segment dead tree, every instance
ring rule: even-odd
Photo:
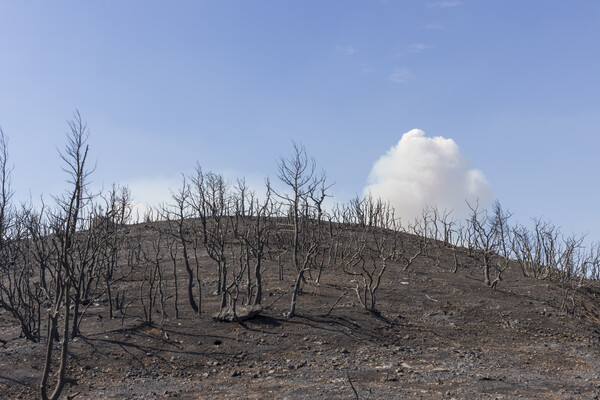
[[[369,312],[376,312],[377,294],[381,284],[383,275],[387,269],[389,263],[397,261],[400,253],[398,248],[400,232],[395,229],[385,229],[373,227],[369,227],[359,231],[354,231],[343,258],[344,271],[353,278],[356,285],[355,290],[358,299],[362,307]]]
[[[600,281],[600,242],[595,242],[590,245],[590,255],[587,273],[586,275],[590,281]]]
[[[167,240],[167,246],[169,250],[169,255],[171,260],[173,264],[173,271],[174,290],[173,303],[175,314],[175,318],[179,320],[179,289],[177,269],[177,260],[179,248],[177,239],[172,238]],[[202,304],[200,298],[199,300],[198,305]]]
[[[229,185],[225,181],[222,175],[213,173],[204,173],[198,165],[195,176],[191,179],[193,187],[191,191],[190,201],[196,216],[200,219],[203,244],[208,255],[217,265],[218,284],[216,294],[222,296],[221,303],[221,308],[227,307],[228,295],[227,291],[228,283],[228,255],[227,250],[228,240],[231,235],[233,219]]]
[[[324,210],[324,202],[329,195],[328,192],[332,185],[327,186],[324,174],[319,186],[315,186],[309,196],[312,201],[314,212],[312,216],[315,220],[316,226],[321,232],[321,243],[313,262],[318,270],[315,282],[318,286],[322,275],[323,269],[332,267],[336,261],[339,243],[334,227],[332,216]]]
[[[463,227],[458,225],[456,221],[452,217],[452,212],[448,210],[440,211],[437,207],[432,207],[432,216],[435,229],[435,239],[443,242],[444,249],[448,249],[452,252],[453,262],[452,272],[456,273],[458,269],[459,263],[458,255],[459,251],[459,247],[463,240],[464,232]],[[440,251],[438,249],[437,261],[439,265],[439,262]]]
[[[8,139],[0,127],[0,241],[4,240],[6,236],[6,232],[10,225],[7,220],[7,217],[11,208],[11,200],[13,196],[13,192],[11,188],[11,173],[12,169],[9,165],[8,150]]]
[[[563,310],[574,315],[577,315],[577,295],[582,291],[590,288],[598,274],[600,267],[600,243],[591,243],[587,248],[583,246],[577,250],[573,258],[573,275],[569,281],[568,292],[563,294]],[[576,244],[580,238],[582,241],[584,237],[571,237]]]
[[[319,243],[315,240],[320,240],[320,235],[314,236],[314,223],[316,219],[311,214],[315,206],[311,196],[315,196],[318,187],[323,187],[322,197],[325,198],[328,187],[325,183],[326,179],[324,173],[317,175],[315,158],[309,158],[304,147],[294,143],[291,155],[287,157],[280,157],[278,165],[278,177],[288,191],[272,192],[287,205],[289,212],[289,226],[288,230],[292,249],[292,261],[297,273],[290,306],[290,311],[285,313],[285,316],[290,318],[295,315],[296,299],[301,288],[301,284],[305,282],[304,274],[310,271],[311,264],[318,251]]]
[[[512,254],[511,246],[513,230],[508,225],[508,221],[512,215],[510,212],[505,212],[502,208],[499,201],[495,201],[492,210],[493,226],[495,227],[497,248],[496,252],[497,256],[495,261],[496,277],[490,286],[495,289],[498,282],[502,280],[502,273],[507,270],[510,264],[510,258]]]
[[[540,279],[546,279],[557,283],[561,292],[561,301],[559,306],[561,310],[572,314],[576,314],[576,301],[578,293],[589,284],[590,280],[598,270],[600,263],[600,250],[597,244],[592,244],[588,250],[584,246],[585,236],[564,236],[558,227],[549,222],[534,218],[532,231],[521,225],[512,228],[511,248],[512,254],[518,263],[524,276],[528,276]]]
[[[119,253],[124,242],[120,228],[127,220],[130,210],[130,194],[127,188],[123,188],[119,193],[114,185],[108,195],[86,196],[81,206],[82,219],[88,219],[90,223],[87,230],[79,229],[73,241],[73,249],[76,256],[73,260],[74,272],[72,279],[73,297],[73,312],[71,336],[76,337],[80,335],[80,327],[87,309],[101,296],[108,295],[109,299],[109,317],[113,317],[113,302],[111,286],[123,277],[116,275]],[[97,197],[101,197],[104,202],[104,206],[95,204]]]
[[[560,234],[559,229],[550,223],[539,219],[533,219],[533,231],[521,225],[517,225],[513,230],[511,247],[514,255],[519,265],[524,276],[534,277],[538,279],[546,279],[555,274],[554,268],[556,267],[556,247],[559,242]]]
[[[441,210],[437,207],[431,207],[431,210],[435,234],[435,240],[442,241],[445,247],[450,244],[450,238],[453,231],[453,227],[456,225],[456,221],[451,218],[452,211],[447,209]]]
[[[70,131],[67,136],[67,146],[61,157],[65,164],[65,170],[70,178],[71,189],[62,197],[57,198],[57,210],[50,215],[50,221],[53,231],[53,241],[57,251],[56,258],[51,264],[52,278],[48,285],[48,294],[51,302],[48,319],[49,326],[45,359],[40,386],[40,393],[43,400],[51,399],[55,400],[59,398],[67,381],[66,375],[70,336],[69,331],[71,314],[72,286],[75,270],[73,263],[75,257],[73,245],[76,233],[82,223],[81,212],[84,201],[85,189],[90,172],[87,168],[88,147],[86,143],[88,135],[87,127],[77,111],[74,120],[69,123]],[[48,383],[53,362],[54,344],[58,336],[59,323],[62,319],[62,327],[61,342],[57,377],[52,393],[48,394]]]
[[[560,309],[564,311],[575,315],[575,298],[578,290],[583,286],[586,279],[587,266],[589,262],[590,255],[585,250],[583,246],[584,236],[571,235],[567,237],[563,237],[559,246],[559,251],[557,263],[556,274],[561,289],[562,299]]]
[[[35,259],[32,252],[31,241],[28,235],[28,229],[26,215],[11,212],[10,215],[5,215],[5,222],[10,228],[5,230],[5,235],[0,242],[0,308],[6,309],[20,325],[22,335],[31,341],[36,342],[40,341],[41,315],[41,306],[45,299],[44,292],[37,278],[37,271]]]
[[[23,206],[21,210],[15,209],[11,202],[13,194],[11,187],[11,169],[8,164],[8,149],[7,138],[0,128],[0,307],[8,311],[21,327],[21,333],[29,340],[36,342],[40,340],[41,312],[41,303],[44,301],[42,287],[36,280],[35,260],[33,256],[29,234],[28,216],[32,212],[30,208]]]
[[[140,284],[140,302],[144,315],[146,325],[151,326],[154,324],[153,315],[158,296],[161,310],[162,320],[167,319],[166,308],[166,295],[164,286],[165,284],[163,277],[163,267],[165,256],[163,252],[165,236],[161,230],[155,230],[154,239],[141,248],[141,260],[144,264],[143,271],[143,278]]]
[[[390,263],[401,259],[406,261],[405,269],[421,254],[422,247],[418,246],[418,252],[411,257],[406,254],[404,239],[399,222],[395,217],[393,208],[389,203],[367,196],[361,199],[357,197],[351,200],[347,206],[334,210],[334,214],[341,220],[339,237],[341,241],[339,249],[339,261],[344,272],[351,277],[352,281],[355,285],[354,290],[362,307],[369,312],[376,312],[377,298],[377,293],[382,282],[382,278]]]
[[[422,242],[419,240],[416,246],[416,251],[409,253],[406,245],[410,240],[402,237],[398,237],[399,248],[399,252],[398,256],[404,265],[403,267],[403,271],[408,270],[415,260],[422,254],[423,250]]]
[[[194,215],[190,205],[191,199],[190,187],[185,177],[183,177],[182,186],[175,192],[171,192],[171,197],[174,202],[170,210],[163,212],[171,227],[171,233],[173,237],[177,242],[177,247],[181,247],[184,265],[187,273],[187,285],[188,301],[193,311],[197,314],[201,314],[201,285],[200,278],[192,267],[190,247],[193,247],[193,234],[189,227],[189,219]],[[174,273],[176,276],[176,259],[171,252],[171,257],[174,264]],[[198,285],[198,300],[194,295],[194,285]]]
[[[433,238],[435,229],[432,217],[432,212],[430,207],[425,207],[420,216],[415,218],[413,222],[409,224],[407,229],[408,233],[412,234],[413,238],[417,241],[417,245],[420,250],[420,255],[425,257],[429,257],[429,248]]]
[[[131,212],[131,195],[128,188],[124,187],[119,190],[115,185],[109,193],[99,195],[105,206],[95,204],[92,200],[85,208],[91,209],[89,230],[78,232],[74,241],[74,248],[77,256],[74,260],[75,272],[73,280],[73,318],[71,336],[75,337],[80,335],[80,327],[86,312],[92,304],[102,296],[107,295],[109,306],[109,317],[113,319],[115,303],[123,302],[118,297],[114,298],[112,287],[132,272],[126,268],[118,269],[120,252],[125,248],[126,243],[123,231],[123,225],[128,222]]]
[[[320,241],[320,235],[317,230],[310,230],[304,235],[302,235],[302,239],[299,245],[298,253],[301,254],[301,262],[299,263],[291,299],[290,304],[290,310],[284,313],[284,317],[291,318],[296,315],[297,298],[301,291],[301,286],[304,281],[304,274],[310,271],[314,263],[314,259],[318,253]]]
[[[280,157],[278,165],[278,178],[290,192],[281,192],[273,191],[273,193],[288,205],[291,227],[290,226],[292,241],[292,260],[297,272],[301,270],[299,255],[301,236],[303,233],[301,224],[303,217],[308,218],[307,211],[310,203],[309,201],[310,195],[314,193],[316,189],[325,182],[325,178],[324,174],[318,175],[316,172],[316,163],[314,158],[309,158],[304,147],[299,145],[294,142],[292,153],[288,158]]]
[[[85,232],[79,232],[73,238],[71,247],[72,257],[71,255],[72,271],[71,280],[73,312],[72,319],[71,337],[74,338],[80,335],[80,328],[83,315],[81,307],[91,304],[95,296],[92,294],[92,290],[97,286],[102,276],[101,268],[106,267],[105,260],[100,258],[101,254],[99,250],[104,248],[106,238],[97,231],[92,229]]]
[[[396,228],[398,224],[394,214],[394,210],[390,203],[385,201],[380,198],[374,198],[369,194],[363,197],[356,196],[345,206],[341,209],[342,222],[356,225],[363,228],[372,227],[377,227],[387,229]]]
[[[132,211],[131,191],[126,187],[118,188],[114,186],[107,196],[103,196],[106,212],[105,218],[106,222],[95,228],[100,230],[99,234],[105,238],[100,242],[102,243],[100,260],[104,263],[104,268],[101,268],[101,274],[105,285],[105,289],[109,304],[109,318],[114,318],[114,311],[117,307],[119,302],[119,291],[113,297],[113,285],[123,279],[131,273],[130,269],[123,268],[119,271],[120,254],[130,244],[126,237],[123,226],[130,222]]]
[[[247,297],[247,304],[260,305],[262,301],[263,291],[262,268],[273,226],[273,215],[274,211],[271,191],[268,184],[264,200],[259,200],[246,186],[244,181],[238,181],[235,210],[236,220],[234,232],[243,248],[244,260],[246,265],[247,279],[246,289]]]
[[[479,210],[478,205],[473,206],[469,204],[471,212],[469,223],[475,235],[475,243],[477,248],[481,254],[485,285],[495,289],[498,282],[502,280],[502,274],[508,266],[508,248],[507,243],[510,230],[506,223],[512,214],[503,212],[499,202],[494,202],[493,215],[488,215],[487,210]],[[492,281],[491,277],[491,271],[493,267],[497,273]]]
[[[339,256],[343,240],[344,240],[341,234],[342,231],[335,225],[329,216],[328,228],[324,234],[323,244],[317,255],[315,263],[318,270],[315,282],[319,286],[323,270],[332,268],[337,263]]]
[[[449,235],[449,241],[448,239],[449,246],[452,252],[453,258],[453,267],[452,272],[456,273],[460,264],[458,255],[459,253],[459,248],[464,241],[464,234],[465,236],[464,226],[460,225],[454,225],[450,228]]]

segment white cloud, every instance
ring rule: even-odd
[[[463,4],[461,1],[447,0],[443,1],[440,1],[427,4],[427,7],[435,9],[439,9],[452,8],[460,6]]]
[[[408,46],[408,52],[417,53],[421,52],[430,48],[434,46],[430,45],[426,45],[421,43],[415,43]]]
[[[369,176],[368,184],[363,192],[387,200],[394,206],[397,216],[402,218],[403,223],[409,223],[419,216],[426,206],[436,206],[441,210],[452,210],[455,218],[465,218],[468,214],[468,208],[465,199],[473,204],[478,201],[481,207],[488,207],[493,198],[492,189],[481,171],[472,168],[454,140],[441,137],[428,138],[422,130],[414,129],[403,135],[397,144],[375,162]]]
[[[403,68],[398,68],[393,71],[389,78],[393,83],[406,83],[413,79],[413,75],[411,71],[409,69]]]
[[[337,48],[338,51],[343,53],[347,55],[352,55],[356,53],[356,49],[353,46],[349,45],[342,46],[338,45]]]
[[[133,210],[132,215],[135,220],[137,218],[142,219],[146,214],[149,209],[154,209],[163,204],[172,203],[171,196],[171,191],[176,191],[181,185],[181,177],[162,177],[146,178],[123,184],[130,188],[133,202]]]

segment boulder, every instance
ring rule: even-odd
[[[228,322],[234,322],[238,320],[244,321],[255,317],[261,313],[263,309],[260,305],[252,306],[239,306],[239,305],[235,307],[235,314],[233,306],[224,307],[218,312],[212,315],[213,321]]]

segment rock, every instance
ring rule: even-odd
[[[238,320],[244,321],[255,317],[259,315],[263,310],[259,304],[255,306],[236,306],[234,311],[233,307],[229,306],[222,309],[217,313],[213,314],[212,317],[214,321],[227,322],[234,322]]]

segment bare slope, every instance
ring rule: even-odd
[[[214,265],[207,256],[202,257],[203,315],[195,316],[181,294],[179,300],[180,318],[175,320],[171,297],[168,301],[167,316],[163,322],[159,312],[152,327],[144,325],[138,303],[140,276],[133,276],[119,285],[131,302],[124,315],[109,320],[105,301],[96,302],[88,310],[81,337],[74,339],[68,373],[77,382],[67,387],[64,396],[78,393],[77,399],[318,398],[441,398],[575,398],[588,399],[600,396],[600,362],[597,288],[588,289],[578,299],[578,316],[560,313],[561,289],[550,282],[523,277],[517,266],[513,265],[495,291],[485,286],[478,259],[461,252],[459,270],[452,274],[453,254],[438,243],[430,249],[428,257],[420,256],[406,272],[399,263],[392,263],[384,274],[377,304],[379,314],[366,312],[359,306],[351,279],[338,268],[325,269],[319,285],[314,284],[314,272],[298,298],[297,317],[288,320],[281,315],[287,310],[296,273],[286,261],[283,281],[278,280],[276,261],[266,262],[264,314],[243,324],[214,322],[210,315],[219,309],[220,298],[212,294],[216,290]],[[0,347],[0,398],[36,398],[45,344],[33,344],[19,337],[19,328],[5,311],[0,311],[0,327],[5,344]],[[133,232],[139,228],[148,241],[153,237],[149,226],[128,227]],[[178,276],[185,277],[185,269],[180,262]]]

